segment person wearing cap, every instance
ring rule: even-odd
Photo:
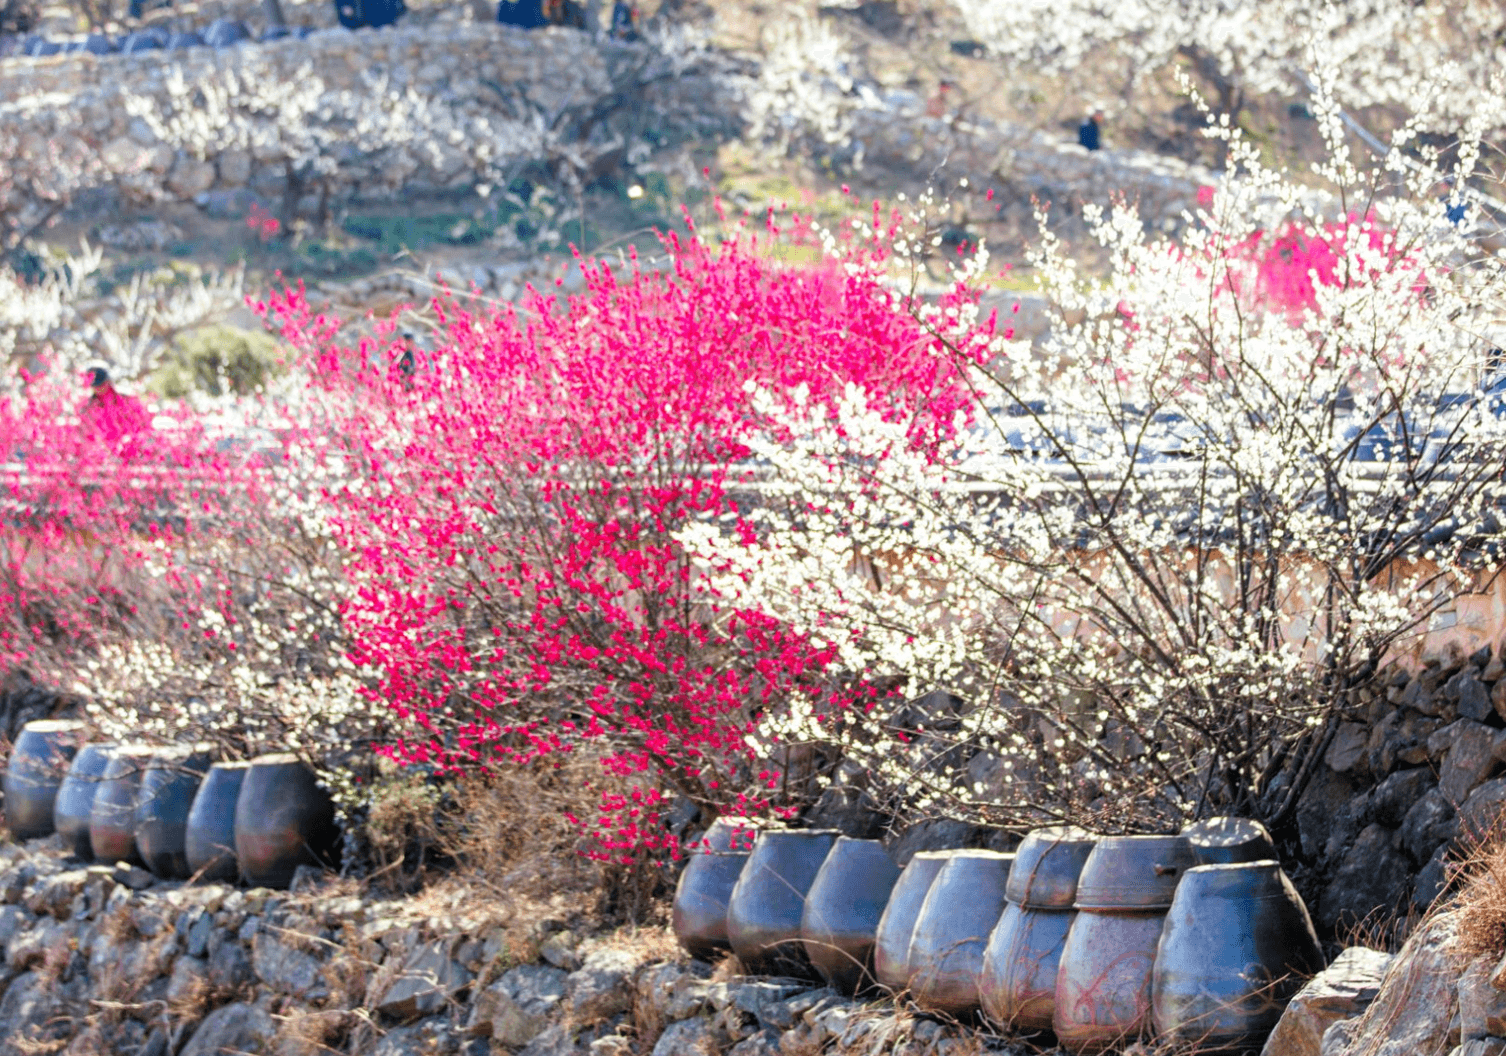
[[[95,366],[86,371],[85,378],[92,394],[80,409],[80,419],[86,429],[96,438],[113,443],[145,431],[149,426],[150,418],[140,401],[116,390],[105,367]]]

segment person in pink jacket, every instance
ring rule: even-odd
[[[146,431],[150,426],[150,416],[138,399],[118,392],[114,387],[106,368],[96,366],[85,372],[85,379],[92,391],[90,396],[80,408],[80,419],[85,430],[94,437],[113,444]]]

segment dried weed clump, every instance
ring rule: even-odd
[[[1459,881],[1459,891],[1455,904],[1458,915],[1458,933],[1457,948],[1460,954],[1471,958],[1484,954],[1500,955],[1506,952],[1506,840],[1498,837],[1482,845],[1453,869]]]

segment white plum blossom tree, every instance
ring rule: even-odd
[[[997,57],[1052,73],[1071,74],[1097,69],[1105,55],[1113,55],[1131,87],[1139,77],[1184,59],[1215,93],[1218,110],[1235,115],[1253,93],[1301,91],[1298,71],[1311,70],[1317,60],[1341,72],[1335,89],[1345,105],[1398,104],[1413,112],[1426,112],[1436,128],[1458,127],[1468,115],[1500,101],[1501,91],[1488,87],[1506,48],[1506,10],[1492,0],[1330,0],[1315,4],[1245,0],[1192,0],[1180,3],[1024,0],[953,0],[971,30]]]
[[[756,532],[705,523],[683,533],[718,603],[775,614],[837,650],[848,673],[897,686],[905,699],[939,687],[957,695],[865,715],[804,712],[765,717],[762,738],[814,744],[869,771],[871,792],[888,805],[1023,827],[1056,817],[1134,829],[1228,810],[1282,823],[1338,726],[1384,698],[1383,674],[1459,595],[1491,583],[1499,567],[1506,433],[1506,383],[1497,371],[1506,262],[1479,250],[1471,217],[1453,225],[1432,193],[1439,171],[1416,171],[1398,139],[1385,160],[1361,166],[1348,156],[1333,98],[1320,83],[1316,108],[1329,148],[1324,207],[1224,124],[1231,174],[1176,237],[1148,236],[1132,206],[1088,210],[1091,232],[1108,253],[1109,274],[1090,279],[1044,225],[1033,259],[1056,320],[1043,347],[999,339],[989,364],[974,369],[978,411],[940,458],[911,444],[905,427],[870,411],[870,394],[854,388],[835,417],[816,406],[783,417],[788,438],[755,437],[752,454],[765,465],[744,512]],[[967,320],[926,309],[923,317],[943,337]],[[987,269],[982,249],[957,272],[965,285]],[[1467,167],[1478,149],[1479,121],[1460,150]],[[763,411],[778,418],[784,401],[762,392]],[[905,238],[900,255],[915,256],[927,240]],[[919,206],[910,217],[919,232],[932,220]]]

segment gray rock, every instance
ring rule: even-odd
[[[189,926],[184,937],[185,951],[190,957],[202,957],[207,954],[209,939],[214,929],[213,917],[208,913],[200,911]]]
[[[650,1056],[718,1056],[722,1051],[721,1041],[708,1020],[698,1018],[670,1024],[657,1041]]]
[[[1506,1056],[1506,1038],[1496,1037],[1485,1037],[1465,1040],[1462,1045],[1456,1047],[1451,1053],[1459,1056]]]
[[[208,989],[208,966],[205,960],[184,955],[175,961],[166,992],[166,998],[170,1003],[179,1004],[192,1003],[201,998]]]
[[[1389,827],[1400,826],[1413,806],[1434,784],[1433,776],[1429,768],[1415,768],[1394,772],[1371,792],[1369,798],[1369,818]]]
[[[1322,927],[1330,930],[1344,923],[1357,924],[1378,910],[1382,912],[1397,908],[1410,896],[1412,889],[1411,867],[1405,856],[1392,847],[1392,831],[1373,823],[1363,830],[1343,858],[1331,882],[1325,889],[1320,900],[1318,916]]]
[[[1364,723],[1347,722],[1340,724],[1325,756],[1326,763],[1333,770],[1340,773],[1356,771],[1361,777],[1368,769],[1368,744],[1371,731]]]
[[[1436,788],[1427,791],[1409,808],[1400,826],[1401,846],[1415,862],[1425,862],[1440,843],[1452,837],[1456,829],[1454,809]]]
[[[550,965],[568,971],[576,971],[582,967],[582,960],[576,949],[576,939],[570,931],[558,931],[546,938],[539,947],[539,956]]]
[[[1448,880],[1447,862],[1449,855],[1449,844],[1440,844],[1430,859],[1417,874],[1414,886],[1412,900],[1413,906],[1420,911],[1426,910],[1445,890]]]
[[[766,1030],[741,1040],[728,1051],[727,1056],[782,1056],[781,1034]]]
[[[1482,782],[1458,808],[1458,829],[1456,837],[1469,846],[1477,844],[1499,830],[1502,816],[1506,813],[1506,778],[1499,778]]]
[[[1475,668],[1467,667],[1452,679],[1448,685],[1453,695],[1459,715],[1464,718],[1482,722],[1492,713],[1493,708],[1488,687],[1481,681]]]
[[[736,984],[732,991],[733,1003],[736,1008],[757,1020],[761,1027],[782,1030],[791,1029],[800,1015],[827,994],[820,991],[814,991],[814,1000],[791,1003],[789,999],[807,989],[805,985],[797,982],[777,980],[758,980]]]
[[[1438,788],[1447,801],[1454,804],[1462,803],[1471,791],[1499,767],[1501,751],[1506,750],[1506,730],[1497,731],[1470,719],[1462,718],[1434,733],[1428,740],[1429,752],[1435,756],[1443,755]]]
[[[317,1000],[328,996],[329,990],[323,976],[321,960],[310,953],[296,947],[289,941],[270,932],[260,932],[252,940],[251,965],[256,977],[270,988],[278,992],[309,1000]]]
[[[83,868],[58,873],[39,879],[31,888],[25,897],[24,904],[29,911],[35,914],[48,914],[60,920],[69,920],[74,899],[82,893],[90,877],[89,872]]]
[[[554,1024],[538,1035],[518,1052],[517,1056],[588,1056],[588,1050],[568,1027],[562,1024]]]
[[[1357,1017],[1363,1013],[1379,992],[1388,968],[1394,960],[1393,955],[1363,947],[1350,947],[1342,952],[1330,966],[1307,982],[1292,999],[1262,1049],[1262,1056],[1318,1056],[1325,1032],[1336,1022]]]
[[[210,952],[208,963],[208,973],[211,986],[216,989],[233,990],[250,983],[254,977],[252,962],[241,945],[234,942],[224,942]]]
[[[390,1030],[370,1049],[370,1056],[451,1056],[460,1050],[461,1040],[446,1016],[436,1016]]]
[[[33,925],[34,919],[25,909],[16,905],[5,905],[0,910],[0,951],[4,951],[11,941]]]
[[[474,975],[454,960],[453,953],[459,941],[453,938],[421,944],[413,949],[404,960],[398,975],[374,999],[368,998],[368,1003],[384,1014],[402,1020],[434,1015],[444,1009],[460,992],[470,985]]]
[[[614,950],[598,950],[587,957],[581,969],[569,975],[566,982],[565,1001],[573,1021],[581,1024],[599,1021],[617,1013],[629,1010],[632,1006],[634,991],[632,980],[636,965],[630,953]]]
[[[257,1056],[271,1052],[271,1042],[277,1028],[271,1016],[265,1010],[243,1003],[236,1003],[221,1007],[210,1013],[199,1026],[178,1056]]]
[[[1458,1040],[1450,1028],[1458,1010],[1457,986],[1458,970],[1452,951],[1458,927],[1452,914],[1443,914],[1423,924],[1408,938],[1385,977],[1379,993],[1360,1018],[1336,1023],[1325,1035],[1321,1056],[1415,1056],[1422,1053],[1447,1052]]]
[[[1316,769],[1300,799],[1296,810],[1300,843],[1304,857],[1320,858],[1333,833],[1335,826],[1344,816],[1356,791],[1356,785],[1346,777],[1325,767]]]
[[[1404,708],[1398,708],[1388,713],[1372,730],[1370,742],[1371,759],[1370,764],[1372,772],[1378,776],[1388,773],[1398,765],[1419,766],[1429,761],[1427,742],[1432,734],[1445,725],[1442,719]]]
[[[1491,981],[1499,960],[1497,956],[1485,955],[1473,960],[1459,979],[1457,988],[1460,1020],[1461,1041],[1467,1042],[1473,1039],[1506,1035],[1506,994],[1494,987]]]
[[[132,891],[142,891],[156,884],[156,877],[147,870],[122,862],[115,865],[112,870],[112,877],[115,882]]]
[[[7,1048],[19,1042],[41,1043],[66,1035],[68,1028],[64,1025],[62,1035],[58,1034],[56,1023],[50,1031],[48,1027],[61,1011],[56,983],[36,972],[25,972],[11,983],[0,1003],[0,1022],[4,1027]],[[22,1051],[18,1045],[13,1051]]]

